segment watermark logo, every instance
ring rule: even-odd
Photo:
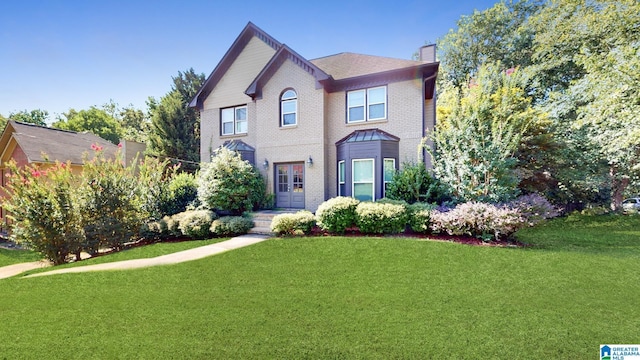
[[[600,360],[640,360],[640,345],[616,344],[618,345],[600,345]]]

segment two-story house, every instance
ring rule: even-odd
[[[385,196],[385,186],[401,163],[407,161],[428,161],[420,147],[421,139],[435,126],[435,80],[438,69],[434,45],[420,48],[420,61],[406,60],[350,53],[342,53],[311,60],[306,59],[250,22],[242,31],[202,86],[190,105],[199,109],[201,114],[201,161],[210,161],[215,149],[224,146],[237,151],[262,171],[267,181],[268,190],[275,194],[277,208],[304,208],[313,211],[326,199],[340,195],[352,196],[361,200],[376,200]]]

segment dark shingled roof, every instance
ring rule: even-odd
[[[427,64],[427,62],[408,60],[344,52],[338,54],[311,60],[309,61],[326,73],[331,75],[334,80],[338,80],[360,76],[414,67]]]
[[[376,128],[376,129],[357,130],[348,135],[335,143],[338,144],[349,142],[353,142],[374,141],[378,140],[383,141],[399,141],[399,138],[386,132]]]
[[[232,151],[255,151],[255,149],[244,142],[240,140],[234,139],[233,140],[229,140],[224,142],[222,146]]]
[[[92,148],[92,144],[102,147],[104,154],[108,156],[114,156],[118,148],[116,145],[93,134],[86,132],[82,133],[45,127],[31,124],[14,121],[9,121],[2,135],[0,146],[5,149],[11,136],[13,137],[31,162],[39,162],[41,163],[58,161],[62,162],[71,161],[72,164],[83,165],[83,154],[86,152],[90,154],[94,151]],[[42,155],[46,153],[46,158]]]

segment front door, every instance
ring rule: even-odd
[[[294,163],[290,164],[276,164],[276,192],[277,196],[276,201],[276,206],[283,208],[304,208],[304,163]]]

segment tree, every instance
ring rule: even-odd
[[[0,126],[3,130],[5,128],[7,123],[8,119],[3,116],[0,113]]]
[[[486,63],[479,68],[477,76],[468,87],[461,89],[461,93],[454,91],[445,92],[449,95],[441,100],[448,113],[439,120],[438,126],[432,136],[435,146],[432,156],[434,160],[434,171],[438,178],[450,186],[453,196],[460,200],[497,202],[510,200],[517,195],[518,179],[514,172],[516,161],[515,155],[520,145],[523,134],[540,116],[531,106],[531,99],[526,93],[525,89],[527,80],[524,74],[516,69],[502,69],[502,63]]]
[[[637,27],[640,22],[640,3],[634,0],[603,0],[586,2],[567,0],[559,0],[548,4],[532,21],[537,33],[534,45],[534,59],[539,63],[536,67],[539,79],[538,84],[546,86],[546,109],[563,109],[564,119],[568,129],[584,133],[584,140],[600,151],[598,155],[609,164],[609,182],[611,190],[611,206],[613,210],[619,209],[627,187],[639,178],[640,172],[640,163],[637,159],[640,152],[640,34]]]
[[[52,124],[52,127],[67,130],[75,131],[79,132],[84,131],[88,131],[98,136],[115,144],[118,144],[122,135],[120,126],[116,119],[108,114],[105,110],[99,109],[93,106],[90,109],[77,111],[73,109],[64,114],[65,119],[60,119],[56,122]]]
[[[132,104],[119,110],[117,118],[119,121],[122,132],[123,139],[146,143],[147,141],[150,129],[150,123],[147,114],[141,110],[134,108]]]
[[[474,76],[482,64],[491,61],[501,61],[506,68],[529,66],[532,49],[531,46],[534,35],[533,31],[523,26],[528,20],[541,6],[541,0],[525,0],[521,1],[499,2],[489,9],[482,11],[476,11],[471,15],[461,17],[457,23],[458,29],[449,31],[443,38],[438,40],[438,53],[441,63],[440,67],[441,79],[450,82],[459,90],[466,85],[470,77]]]
[[[8,118],[11,120],[34,124],[41,126],[47,126],[47,122],[49,115],[48,111],[37,109],[29,111],[25,110],[15,113],[11,113]]]
[[[195,109],[187,107],[204,81],[204,74],[196,74],[192,68],[185,72],[178,72],[178,76],[173,78],[172,90],[163,97],[158,104],[153,98],[148,101],[149,109],[151,116],[151,130],[149,136],[149,147],[148,152],[153,155],[185,161],[185,169],[192,162],[196,163],[200,161],[199,112]]]

